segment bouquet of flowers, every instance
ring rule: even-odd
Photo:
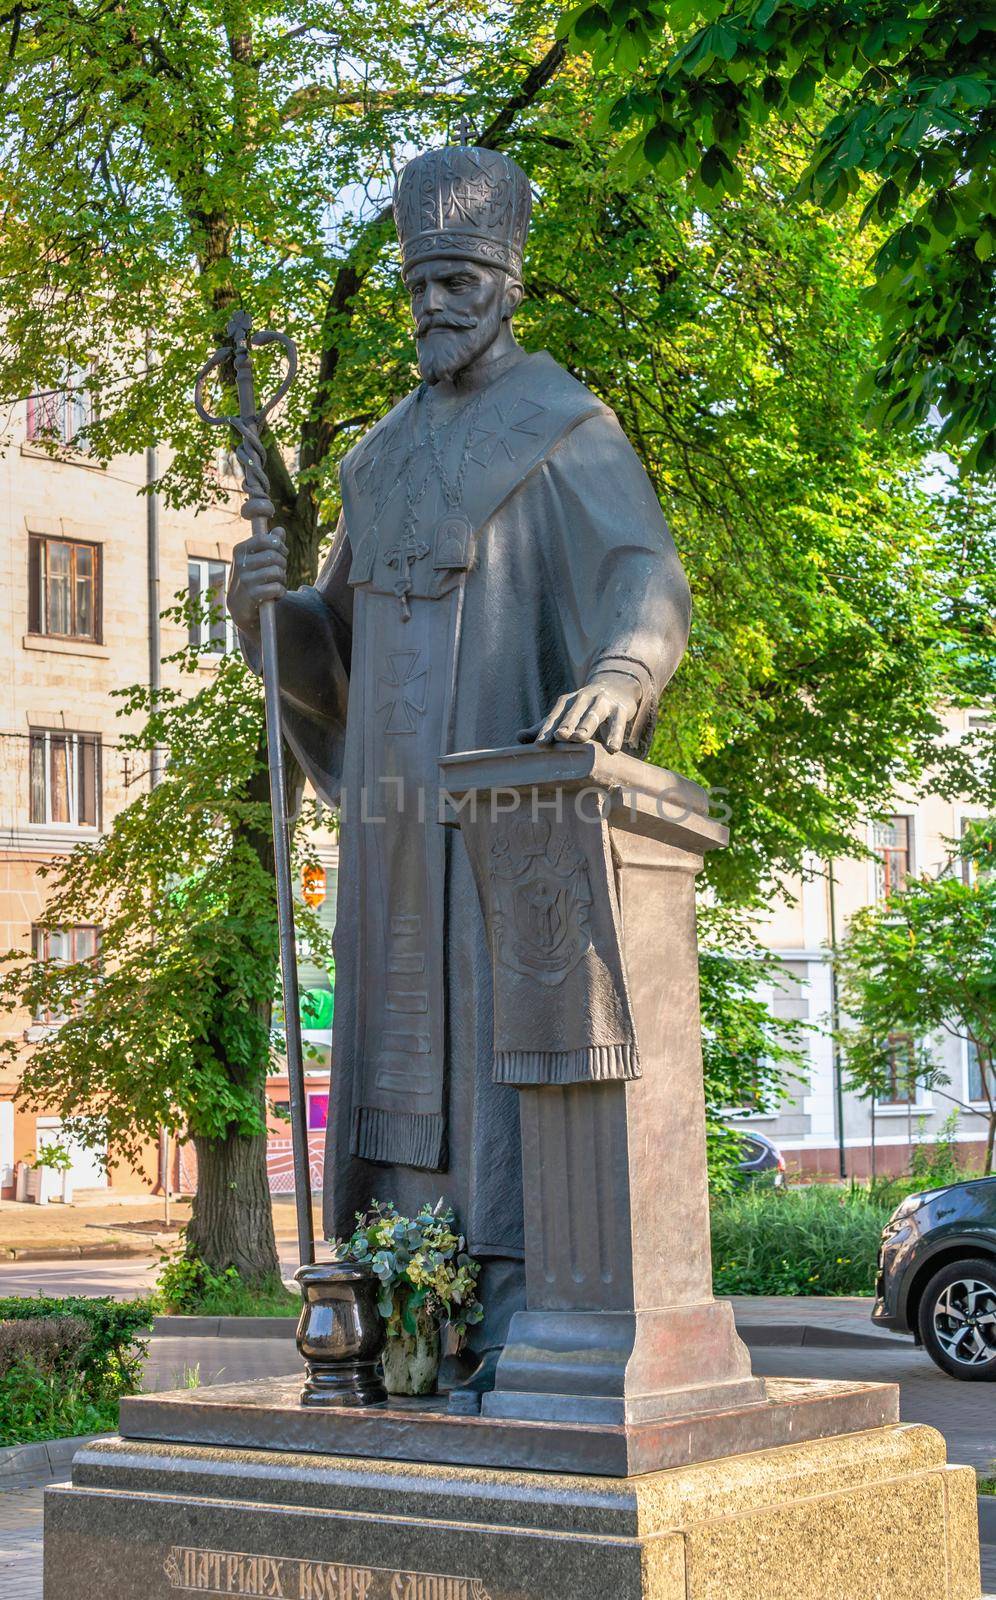
[[[388,1338],[399,1337],[404,1332],[415,1335],[417,1321],[424,1318],[437,1324],[448,1318],[457,1336],[462,1339],[468,1327],[481,1321],[484,1312],[475,1292],[480,1266],[467,1254],[465,1237],[457,1233],[454,1213],[441,1198],[433,1208],[425,1207],[413,1219],[401,1216],[392,1202],[374,1202],[366,1213],[357,1213],[355,1231],[349,1239],[334,1241],[334,1259],[369,1264],[380,1282],[379,1310],[387,1325]]]

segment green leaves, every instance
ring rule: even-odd
[[[459,1338],[468,1326],[481,1320],[484,1313],[475,1293],[480,1267],[466,1252],[466,1240],[455,1232],[456,1218],[441,1199],[434,1208],[425,1207],[414,1219],[401,1216],[392,1202],[375,1201],[367,1212],[356,1214],[357,1227],[350,1239],[333,1241],[334,1259],[369,1264],[382,1285],[377,1304],[389,1335],[416,1334],[419,1312],[437,1322],[446,1316]]]
[[[860,227],[875,231],[879,222],[893,222],[891,236],[869,242],[877,282],[868,298],[880,325],[871,420],[883,427],[916,427],[943,413],[947,440],[963,448],[963,470],[989,472],[996,466],[996,407],[993,396],[992,272],[993,232],[978,222],[996,203],[996,79],[982,37],[992,38],[990,15],[953,13],[946,0],[931,0],[914,11],[894,0],[840,8],[833,0],[765,0],[749,6],[702,6],[682,1],[659,9],[642,6],[638,25],[649,38],[635,72],[653,60],[668,117],[627,100],[629,119],[643,131],[642,157],[650,166],[662,166],[671,182],[683,177],[696,204],[712,210],[738,189],[756,134],[770,113],[796,128],[802,110],[812,156],[798,193],[835,213],[871,181],[878,186],[861,213]],[[615,10],[584,13],[599,40],[599,61],[608,60],[621,23]],[[964,307],[960,329],[948,331],[929,311],[938,290]],[[578,49],[589,47],[581,28],[573,34]],[[636,8],[626,5],[626,27],[633,28]]]
[[[949,194],[942,190],[932,200],[929,207],[929,213],[931,224],[935,231],[944,237],[950,237],[956,230],[958,223],[957,214]]]
[[[992,1163],[992,1135],[996,1130],[996,876],[993,872],[993,824],[974,827],[953,848],[947,869],[935,876],[921,875],[882,903],[861,909],[853,918],[838,955],[842,1005],[851,1022],[841,1033],[852,1082],[864,1093],[881,1096],[892,1072],[896,1035],[909,1038],[910,1069],[915,1081],[929,1087],[944,1085],[947,1098],[961,1103],[957,1085],[952,1088],[945,1072],[940,1040],[945,1033],[970,1042],[975,1050],[991,1128],[987,1171]]]
[[[779,0],[730,10],[719,0],[580,4],[559,22],[579,52],[523,107],[523,76],[548,54],[546,8],[363,3],[249,7],[260,71],[237,70],[214,14],[173,24],[134,6],[78,22],[54,4],[12,62],[11,204],[0,246],[0,287],[8,312],[0,363],[9,397],[56,378],[68,350],[92,362],[102,401],[96,441],[105,454],[163,440],[173,460],[164,490],[175,504],[201,504],[220,494],[209,438],[190,413],[190,379],[232,296],[299,340],[303,372],[278,421],[270,467],[290,515],[296,575],[309,581],[338,510],[337,467],[344,451],[414,383],[413,346],[384,207],[396,162],[411,148],[447,139],[461,110],[480,128],[512,101],[519,107],[500,135],[533,177],[537,196],[519,332],[526,349],[546,348],[618,412],[671,522],[696,600],[691,648],[665,699],[652,757],[703,781],[734,822],[731,846],[709,861],[710,891],[728,906],[764,903],[774,878],[816,855],[845,852],[885,781],[916,781],[937,746],[934,704],[988,684],[991,550],[976,536],[971,580],[953,538],[918,486],[927,441],[914,431],[938,406],[952,447],[971,437],[978,462],[996,439],[996,382],[989,344],[993,218],[989,109],[936,91],[977,71],[954,61],[931,18],[859,10],[844,28],[834,7]],[[209,693],[150,710],[140,690],[121,701],[152,742],[169,744],[171,783],[135,805],[94,857],[82,851],[55,883],[54,915],[104,921],[112,936],[99,1009],[40,1054],[32,1086],[79,1112],[93,1108],[92,1135],[191,1125],[207,1137],[261,1129],[274,939],[272,886],[254,847],[269,827],[259,763],[260,708],[256,684],[226,662]],[[720,1107],[768,1047],[748,990],[716,966],[710,1101]],[[955,210],[955,232],[938,232],[928,208],[942,190]],[[20,968],[18,991],[54,995],[53,980]],[[864,374],[881,433],[869,432],[855,389]],[[76,141],[53,137],[66,104],[82,116]],[[913,149],[899,141],[925,109],[930,129]],[[154,375],[135,364],[150,328]],[[160,39],[171,71],[141,42]]]
[[[142,761],[153,744],[166,750],[164,780],[117,815],[107,835],[55,862],[48,879],[47,926],[101,926],[100,982],[87,962],[60,968],[13,952],[0,981],[0,1007],[6,1010],[25,1000],[34,1012],[66,1014],[68,1020],[34,1046],[25,1064],[21,1091],[26,1100],[58,1106],[70,1130],[88,1143],[109,1144],[112,1162],[133,1155],[165,1125],[178,1135],[223,1140],[234,1131],[250,1138],[265,1130],[265,1078],[275,1054],[269,1026],[276,962],[276,923],[272,880],[257,844],[268,839],[271,818],[265,796],[263,726],[259,686],[237,656],[222,656],[210,682],[188,698],[165,694],[154,712],[146,688],[121,696],[138,719],[119,741]],[[329,942],[316,919],[302,906],[302,933],[321,957]]]

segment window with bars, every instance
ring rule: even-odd
[[[226,607],[229,565],[226,561],[191,558],[188,562],[188,593],[190,604],[190,617],[188,636],[190,647],[201,652],[223,653],[235,647],[235,629]]]
[[[101,745],[99,735],[55,730],[33,729],[30,733],[30,823],[83,827],[98,827],[100,818],[100,789]]]
[[[915,1076],[916,1064],[913,1037],[907,1033],[890,1034],[888,1041],[888,1059],[882,1091],[877,1098],[881,1105],[912,1105],[916,1103],[917,1093]]]
[[[876,858],[876,895],[880,901],[903,889],[913,869],[912,850],[912,818],[907,815],[896,815],[874,824],[873,846]]]
[[[35,926],[32,930],[32,946],[35,960],[61,966],[74,965],[85,962],[92,963],[96,975],[100,946],[100,930],[93,926],[79,926],[61,929],[50,929]],[[35,1022],[52,1024],[65,1020],[65,1013],[49,1009],[45,1009],[35,1014]]]
[[[29,538],[29,632],[36,635],[101,642],[101,553],[99,545],[32,534]]]
[[[85,369],[74,368],[69,372],[64,386],[40,391],[28,397],[26,404],[26,432],[29,442],[53,442],[83,450],[87,447],[87,433],[94,415],[93,399],[90,391],[84,386],[87,375]]]

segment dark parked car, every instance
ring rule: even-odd
[[[996,1381],[996,1177],[959,1183],[909,1196],[898,1206],[883,1231],[872,1320],[880,1327],[911,1333],[943,1370],[961,1380]]]
[[[740,1145],[740,1158],[737,1163],[740,1174],[749,1181],[761,1181],[780,1188],[784,1184],[785,1164],[784,1158],[776,1145],[762,1133],[753,1130],[746,1132],[741,1129],[734,1129]]]

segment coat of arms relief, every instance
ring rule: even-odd
[[[489,863],[493,903],[493,938],[495,958],[513,970],[549,987],[561,983],[592,946],[589,923],[592,895],[587,862],[582,852],[563,833],[553,836],[549,820],[518,821],[498,833],[491,846]]]

